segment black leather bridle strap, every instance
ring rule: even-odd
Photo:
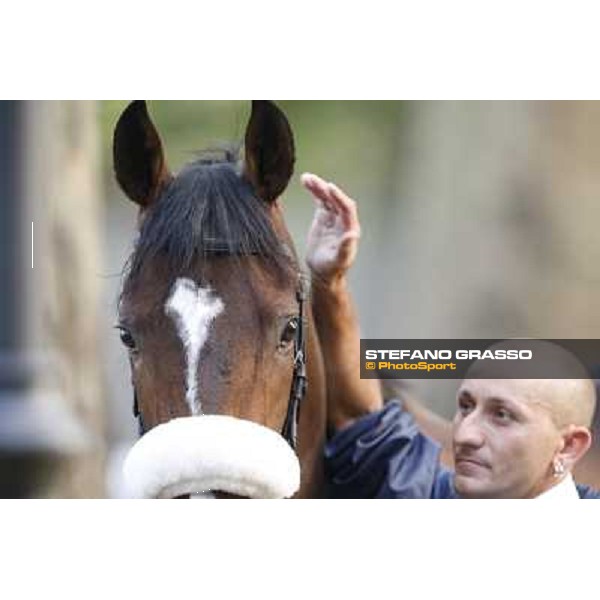
[[[286,440],[295,452],[297,449],[297,435],[300,406],[305,396],[307,388],[306,357],[306,342],[307,324],[305,316],[305,305],[307,297],[305,286],[301,277],[297,295],[299,310],[298,325],[294,342],[294,360],[292,382],[286,418],[282,430],[282,435]]]
[[[145,431],[145,427],[143,421],[141,411],[140,412],[137,396],[137,391],[134,384],[133,389],[134,394],[133,407],[133,412],[134,416],[137,420],[138,426],[138,434],[140,437],[144,435]]]

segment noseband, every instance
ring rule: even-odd
[[[307,386],[306,359],[306,343],[307,321],[305,315],[305,305],[307,298],[305,279],[300,274],[296,296],[298,307],[297,327],[294,339],[294,353],[293,374],[286,416],[282,429],[281,434],[295,452],[297,449],[297,435],[300,406],[306,394]],[[138,403],[136,390],[134,385],[133,415],[138,421],[138,432],[141,437],[146,431]]]

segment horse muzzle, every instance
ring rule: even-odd
[[[223,415],[203,415],[199,416],[178,418],[155,427],[142,436],[130,450],[124,462],[123,473],[128,497],[136,498],[172,498],[189,494],[217,492],[248,498],[289,498],[300,488],[300,466],[297,456],[283,437],[278,433],[254,422]]]

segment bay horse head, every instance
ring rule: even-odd
[[[270,101],[254,101],[245,135],[244,153],[228,150],[193,161],[174,176],[168,168],[161,141],[143,100],[130,103],[119,119],[114,132],[113,153],[116,178],[125,194],[139,206],[138,236],[125,274],[119,306],[119,330],[129,355],[134,396],[134,412],[139,420],[141,437],[130,452],[123,467],[130,494],[136,497],[176,497],[209,492],[218,497],[307,497],[321,494],[321,457],[325,426],[324,384],[319,349],[300,265],[285,222],[280,198],[293,174],[295,154],[292,130],[283,112]]]

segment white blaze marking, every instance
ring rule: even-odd
[[[224,309],[224,303],[213,294],[210,288],[200,288],[192,280],[185,278],[178,278],[175,283],[171,294],[165,306],[165,313],[175,321],[179,337],[181,338],[186,354],[186,399],[192,415],[201,413],[201,407],[197,397],[197,368],[200,351],[208,337],[209,328],[212,322]]]

